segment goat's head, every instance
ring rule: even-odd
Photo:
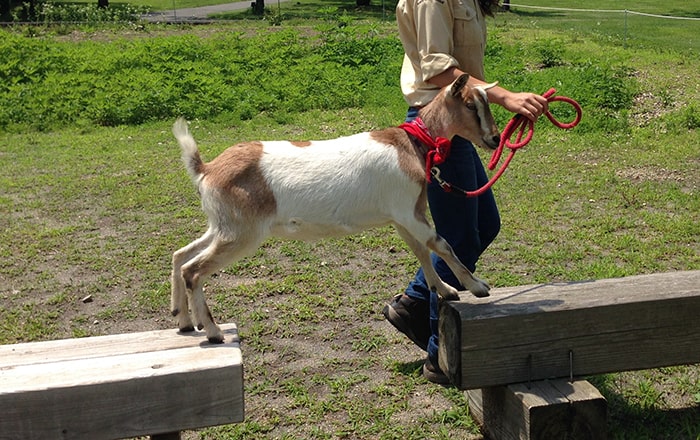
[[[500,133],[490,110],[486,90],[497,85],[496,83],[473,87],[467,84],[469,74],[463,74],[443,91],[444,108],[445,112],[442,116],[444,127],[448,132],[449,139],[454,135],[458,135],[484,148],[496,149],[500,142]]]

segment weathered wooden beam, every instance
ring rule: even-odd
[[[11,439],[112,439],[164,433],[176,433],[181,430],[238,422],[244,417],[242,360],[236,325],[222,325],[227,343],[214,345],[207,342],[203,333],[179,334],[174,330],[168,330],[0,346],[0,437]]]
[[[539,381],[528,384],[519,384],[466,391],[472,417],[482,426],[482,430],[488,438],[503,440],[551,440],[556,439],[579,440],[605,440],[607,436],[607,402],[594,386],[584,380],[569,381],[564,379],[549,381]]]
[[[465,293],[459,301],[443,302],[440,311],[440,366],[454,384],[463,390],[561,377],[580,377],[585,375],[677,365],[700,363],[700,271],[686,271],[583,282],[557,283],[494,289],[490,297],[479,299]]]

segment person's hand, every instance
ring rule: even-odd
[[[510,92],[505,95],[503,101],[503,107],[511,112],[521,114],[534,122],[543,114],[548,110],[548,100],[541,95],[524,92],[514,93],[516,92]]]

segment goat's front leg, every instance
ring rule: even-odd
[[[411,221],[407,221],[401,226],[397,225],[397,229],[419,260],[423,268],[424,274],[431,290],[436,290],[440,297],[447,300],[455,300],[459,299],[458,291],[441,280],[435,270],[430,259],[430,249],[445,261],[462,285],[478,297],[487,297],[490,288],[487,283],[477,278],[459,261],[450,245],[436,233],[426,220],[423,222],[417,219],[412,219]]]
[[[490,286],[482,280],[474,276],[470,270],[463,265],[454,252],[451,246],[439,235],[435,234],[434,238],[428,241],[428,247],[445,261],[462,285],[477,297],[485,297],[489,296]]]
[[[396,225],[396,229],[420,262],[429,289],[437,292],[442,299],[451,300],[455,300],[459,299],[458,290],[443,281],[436,272],[430,257],[430,251],[426,244],[415,237],[412,232],[400,225]]]

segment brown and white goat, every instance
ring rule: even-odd
[[[272,141],[243,143],[230,147],[209,163],[203,163],[194,139],[189,133],[186,121],[180,119],[174,124],[173,132],[182,150],[182,159],[200,193],[203,210],[208,218],[208,229],[203,236],[173,254],[171,309],[181,331],[194,331],[193,319],[211,342],[222,342],[224,337],[219,327],[214,323],[203,293],[203,281],[216,271],[252,253],[270,236],[301,240],[313,240],[356,233],[369,228],[393,224],[422,265],[428,285],[444,299],[458,299],[458,291],[440,279],[431,263],[430,251],[434,252],[446,262],[464,287],[477,296],[488,296],[489,286],[477,278],[458,260],[449,244],[434,231],[425,215],[427,206],[425,164],[426,147],[408,135],[403,129],[395,127],[329,140],[305,142]],[[430,104],[420,110],[419,115],[431,134],[449,139],[456,135],[491,149],[498,147],[500,135],[489,108],[484,87],[467,86],[468,75],[463,75],[439,94]]]

